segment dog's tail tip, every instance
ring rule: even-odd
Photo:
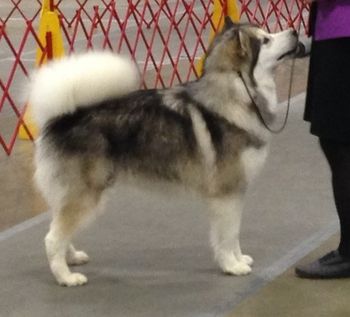
[[[82,55],[72,55],[49,63],[41,67],[38,71],[33,74],[29,90],[29,103],[32,108],[35,120],[41,129],[50,120],[61,115],[74,112],[77,107],[86,107],[91,106],[103,101],[121,96],[135,90],[139,87],[139,74],[136,65],[128,58],[109,52],[90,52]]]

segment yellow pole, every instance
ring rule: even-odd
[[[222,28],[224,24],[224,20],[225,16],[231,17],[232,21],[238,22],[239,20],[240,14],[236,0],[214,0],[214,5],[213,9],[212,22],[213,27],[212,27],[209,38],[209,43],[211,43],[214,37]],[[199,76],[202,74],[203,67],[205,56],[203,56],[196,65],[196,69]]]
[[[40,67],[40,65],[45,63],[49,60],[59,58],[64,56],[64,50],[63,39],[60,28],[60,24],[58,14],[56,10],[54,10],[54,0],[42,0],[42,6],[40,16],[40,20],[38,33],[38,37],[43,47],[46,48],[45,52],[39,47],[37,48],[36,57],[36,67]],[[28,105],[27,109],[24,115],[23,119],[25,123],[33,137],[36,137],[38,134],[38,129],[32,117],[30,105]],[[19,138],[28,140],[30,138],[22,125],[19,131]]]

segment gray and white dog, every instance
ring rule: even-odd
[[[71,272],[68,265],[85,264],[89,258],[85,252],[76,250],[71,243],[73,235],[81,224],[98,210],[108,190],[117,182],[137,181],[150,187],[158,181],[166,181],[182,185],[195,190],[207,201],[212,210],[211,225],[211,242],[216,260],[223,272],[235,275],[244,275],[250,273],[253,260],[250,256],[241,254],[239,237],[243,200],[247,187],[262,166],[267,156],[270,133],[262,123],[261,114],[268,123],[272,123],[275,116],[277,100],[273,75],[276,66],[295,51],[297,44],[296,32],[289,30],[274,34],[267,33],[256,26],[247,24],[235,24],[227,18],[223,30],[214,40],[205,59],[203,76],[199,79],[170,89],[138,90],[139,84],[138,73],[134,64],[125,58],[111,53],[91,53],[65,58],[42,67],[33,77],[29,101],[42,132],[36,143],[36,167],[35,180],[53,213],[53,220],[45,240],[46,250],[51,270],[60,285],[72,286],[85,284],[88,280],[83,274]]]

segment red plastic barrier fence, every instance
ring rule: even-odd
[[[197,62],[205,53],[209,43],[209,34],[215,27],[212,21],[213,9],[215,0],[125,0],[79,0],[73,1],[57,0],[52,2],[59,14],[66,54],[94,49],[107,49],[129,55],[137,62],[142,76],[142,84],[144,88],[169,86],[198,77]],[[37,33],[41,4],[39,0],[9,0],[0,4],[0,143],[7,154],[11,155],[21,124],[31,139],[31,134],[22,118],[26,109],[25,96],[22,96],[23,86],[28,80],[28,74],[34,67],[37,49],[42,50],[43,58],[50,55],[51,47],[41,44]],[[308,9],[301,0],[238,0],[241,11],[241,18],[258,24],[272,32],[290,27],[298,28],[300,22],[304,30],[307,26],[306,22]],[[220,0],[220,4],[225,9],[227,0]],[[226,14],[224,9],[222,15]]]
[[[275,32],[283,30],[290,27],[299,30],[299,26],[302,33],[307,33],[309,12],[309,6],[302,0],[239,0],[241,16],[241,20],[247,20],[263,27],[270,32]]]

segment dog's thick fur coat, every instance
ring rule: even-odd
[[[86,253],[74,249],[71,240],[78,227],[99,208],[107,189],[116,183],[136,179],[150,182],[167,181],[186,186],[196,190],[207,200],[212,210],[211,241],[216,259],[223,272],[241,276],[250,272],[253,261],[250,256],[242,254],[239,243],[239,236],[243,198],[248,185],[264,163],[267,154],[270,135],[263,125],[255,107],[238,74],[242,73],[251,93],[265,120],[272,123],[275,113],[276,97],[273,71],[278,62],[295,49],[297,41],[292,30],[270,35],[253,25],[237,25],[227,20],[224,29],[216,38],[210,48],[205,63],[203,76],[199,80],[165,90],[137,90],[139,83],[135,66],[125,58],[109,53],[89,53],[85,55],[69,57],[42,67],[34,77],[29,99],[41,129],[41,134],[36,144],[36,167],[35,180],[53,212],[53,219],[45,241],[47,254],[51,270],[59,284],[69,286],[80,285],[87,282],[87,278],[79,273],[72,273],[67,265],[85,264],[89,260]]]

